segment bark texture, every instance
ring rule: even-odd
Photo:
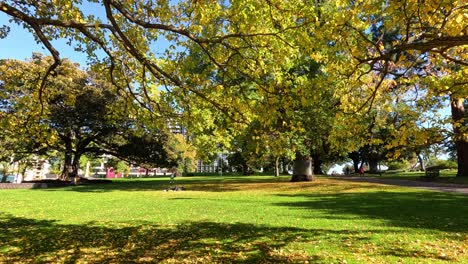
[[[313,175],[312,162],[312,158],[307,156],[296,155],[296,158],[294,162],[293,169],[293,175],[291,181],[292,182],[307,181],[311,181],[314,179]]]
[[[453,122],[454,138],[456,148],[457,156],[457,160],[458,168],[457,177],[468,177],[468,140],[464,134],[463,129],[466,129],[466,120],[464,120],[465,115],[465,111],[464,104],[465,98],[451,98],[451,110]]]
[[[370,159],[368,160],[369,168],[369,172],[374,174],[379,173],[378,164],[378,160],[374,159]]]
[[[324,174],[321,168],[322,164],[323,164],[323,160],[321,159],[319,155],[313,155],[313,174],[316,175],[322,175]]]

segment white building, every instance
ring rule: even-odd
[[[19,183],[23,181],[30,181],[48,179],[56,179],[58,175],[50,174],[51,165],[48,160],[35,156],[33,156],[29,161],[30,165],[24,170],[24,174],[21,168],[21,164],[18,162],[13,162],[13,158],[12,161],[11,173],[15,176],[14,182]]]

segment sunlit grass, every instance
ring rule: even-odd
[[[379,174],[368,174],[368,176],[371,176],[387,178],[401,179],[412,180],[425,180],[420,177],[424,177],[426,172],[416,171],[414,172],[391,172]],[[455,170],[450,170],[446,169],[440,171],[440,176],[437,178],[431,180],[431,181],[443,183],[468,184],[468,177],[456,177],[457,171]]]
[[[115,183],[42,190],[0,190],[2,209],[0,216],[0,262],[85,262],[92,263],[165,262],[210,263],[214,262],[265,263],[306,262],[341,263],[383,263],[468,262],[468,196],[397,187],[320,178],[313,182],[289,183],[287,177],[252,176],[248,177],[214,177],[186,177],[177,179],[177,184],[188,189],[181,192],[163,192],[168,186],[168,178],[116,181]]]

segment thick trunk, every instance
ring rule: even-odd
[[[359,165],[360,161],[360,156],[358,152],[352,152],[354,153],[350,153],[349,156],[352,160],[355,174],[356,173],[359,173],[359,169],[360,169]]]
[[[360,170],[359,162],[360,164],[359,160],[355,161],[353,160],[354,173],[359,173],[359,168]]]
[[[64,164],[61,177],[62,180],[67,180],[70,178],[73,171],[72,164],[72,153],[67,151],[66,150],[64,157]]]
[[[78,177],[79,163],[80,159],[82,154],[80,153],[76,153],[73,159],[72,168],[72,177]]]
[[[457,177],[468,177],[468,142],[466,141],[460,141],[456,143],[457,149],[457,158],[458,168]]]
[[[74,154],[70,151],[65,152],[64,165],[61,178],[63,180],[70,180],[70,179],[78,176],[79,162],[81,155],[79,154],[72,155]]]
[[[311,157],[308,156],[296,155],[296,158],[294,162],[293,169],[293,175],[291,181],[291,182],[308,181],[312,181],[314,178],[313,179],[312,161]]]
[[[457,177],[468,177],[468,139],[462,130],[466,124],[464,120],[465,111],[463,103],[465,99],[463,98],[451,98],[451,109],[453,122],[454,138],[457,154],[457,158],[458,168]]]
[[[322,175],[324,174],[321,168],[323,162],[319,155],[313,155],[313,174],[316,175]]]
[[[378,164],[378,160],[374,159],[370,159],[368,160],[369,168],[369,172],[375,174],[375,173],[379,173]]]
[[[68,180],[72,177],[74,177],[73,174],[74,171],[73,166],[74,161],[73,158],[73,150],[72,139],[71,141],[72,135],[70,131],[68,134],[67,132],[67,136],[62,136],[61,138],[63,141],[65,146],[64,161],[63,172],[62,170],[61,180]]]
[[[275,177],[279,177],[280,175],[280,169],[279,162],[279,158],[278,156],[275,160]]]

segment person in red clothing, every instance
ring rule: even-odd
[[[359,170],[359,174],[360,176],[364,176],[364,168],[362,165]]]

